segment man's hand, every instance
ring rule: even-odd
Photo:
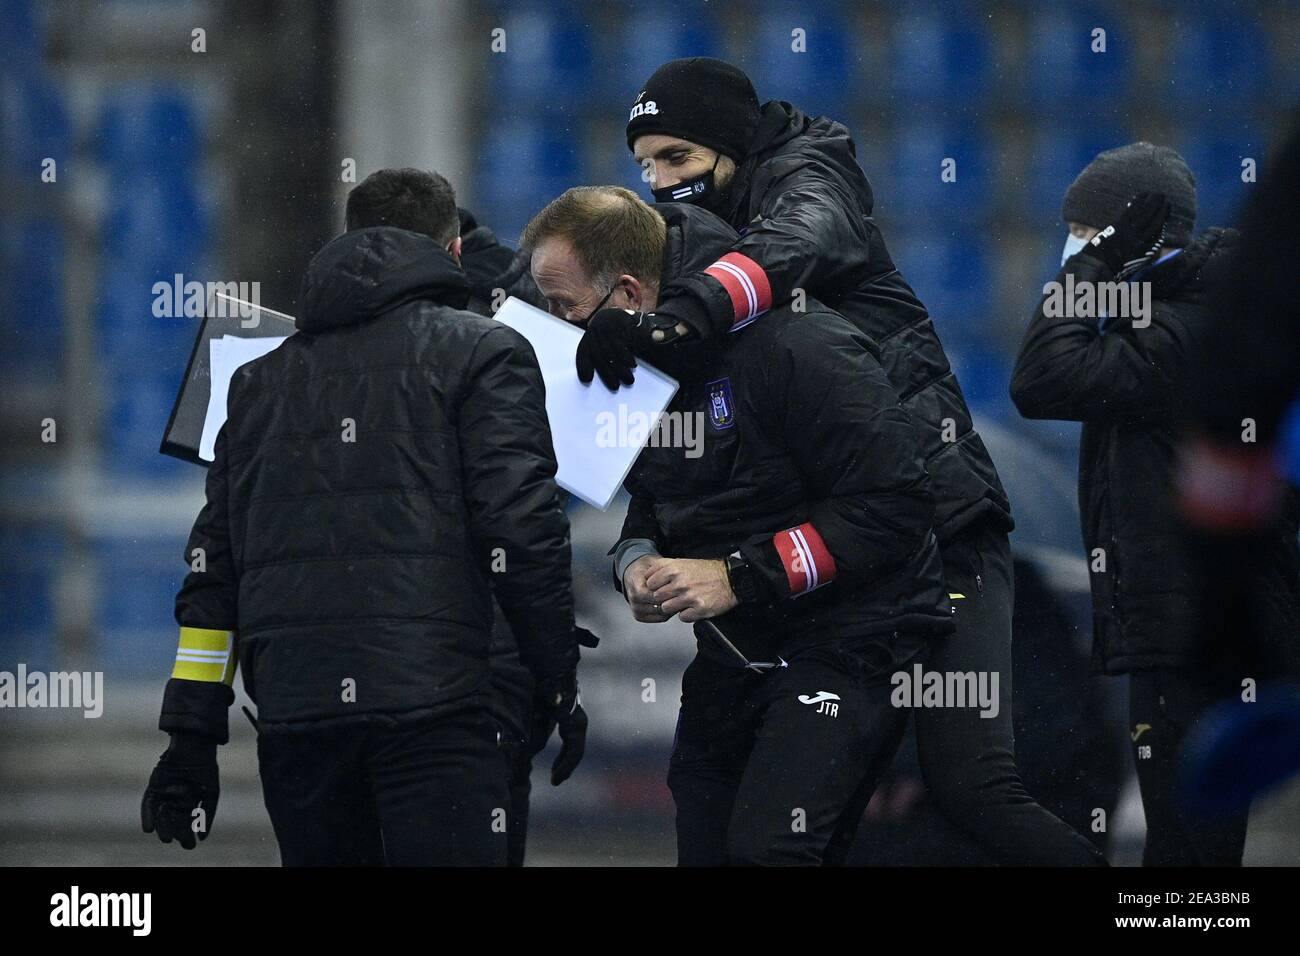
[[[590,383],[596,375],[610,391],[617,391],[620,385],[633,385],[637,353],[645,351],[647,347],[666,344],[682,337],[690,329],[673,317],[631,311],[618,308],[605,308],[590,316],[576,352],[576,366],[579,378],[584,383]]]
[[[150,778],[141,806],[142,829],[146,833],[156,832],[162,843],[171,843],[174,838],[187,850],[196,847],[196,833],[199,840],[206,840],[215,816],[219,795],[219,777],[215,742],[187,734],[173,733],[169,748],[161,757]]]
[[[552,766],[551,782],[555,786],[560,785],[573,773],[584,755],[588,718],[582,706],[575,671],[561,679],[538,685],[535,692],[533,717],[528,743],[530,758],[544,749],[552,731],[558,727],[561,749]]]
[[[716,617],[731,610],[739,603],[729,584],[726,561],[719,559],[650,558],[654,563],[646,580],[646,586],[651,590],[653,603],[659,605],[663,615],[680,614],[681,621],[690,622]]]
[[[636,621],[646,623],[663,623],[669,621],[673,615],[664,613],[659,605],[655,601],[652,591],[647,585],[646,580],[655,567],[655,562],[663,559],[653,555],[646,555],[633,562],[624,572],[623,583],[624,593]]]
[[[1124,279],[1156,259],[1163,243],[1165,227],[1172,208],[1170,201],[1162,194],[1143,192],[1133,198],[1115,223],[1103,229],[1080,251],[1079,255],[1090,255],[1106,264],[1117,281]]]

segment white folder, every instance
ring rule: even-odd
[[[229,386],[235,372],[239,367],[272,351],[285,341],[287,337],[271,336],[252,338],[244,338],[231,335],[215,337],[209,342],[211,378],[209,403],[198,451],[200,457],[207,462],[213,462],[217,434],[227,418],[227,403]]]
[[[678,388],[676,380],[639,360],[633,385],[611,393],[597,378],[588,386],[579,381],[575,368],[576,348],[582,334],[580,328],[510,296],[493,317],[519,332],[533,347],[546,388],[546,409],[558,464],[557,484],[602,511],[607,509]]]

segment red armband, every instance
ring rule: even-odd
[[[785,568],[791,594],[798,597],[832,581],[836,573],[835,563],[821,536],[810,522],[777,533],[772,540]]]
[[[763,269],[753,260],[737,252],[730,252],[705,269],[704,273],[719,281],[730,297],[734,313],[731,331],[742,327],[772,308],[771,285]]]

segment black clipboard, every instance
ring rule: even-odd
[[[160,445],[160,453],[206,467],[210,464],[198,455],[211,392],[210,341],[224,335],[248,338],[292,335],[297,331],[293,317],[261,306],[215,292],[209,301]]]

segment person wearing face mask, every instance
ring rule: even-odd
[[[815,298],[876,342],[888,378],[908,413],[931,481],[946,587],[954,597],[956,632],[935,641],[929,666],[936,671],[999,673],[1001,701],[997,717],[985,718],[966,708],[928,708],[916,712],[919,757],[926,785],[943,815],[974,838],[994,862],[1026,865],[1098,865],[1105,861],[1089,842],[1043,808],[1025,791],[1015,766],[1011,719],[1011,653],[1012,565],[1008,535],[1014,524],[1006,495],[927,310],[896,267],[872,215],[874,197],[847,127],[827,117],[812,117],[783,100],[761,104],[745,72],[721,60],[699,57],[667,62],[650,77],[630,110],[626,143],[649,177],[657,203],[690,202],[719,215],[739,236],[713,261],[673,278],[648,314],[607,307],[591,316],[577,359],[579,377],[588,382],[597,374],[610,389],[631,381],[637,354],[654,363],[656,352],[680,340],[722,340],[763,322],[767,312]],[[825,851],[828,862],[843,862],[853,830],[845,829]]]
[[[1139,142],[1101,153],[1081,172],[1065,194],[1061,216],[1069,226],[1062,267],[1031,318],[1012,374],[1011,397],[1026,418],[1082,421],[1079,474],[1080,518],[1089,565],[1094,621],[1093,662],[1098,672],[1129,675],[1131,736],[1147,825],[1144,865],[1240,865],[1246,830],[1246,812],[1211,822],[1192,817],[1175,799],[1174,783],[1180,746],[1206,708],[1217,699],[1240,693],[1243,679],[1262,677],[1261,663],[1243,652],[1242,642],[1206,634],[1200,625],[1206,606],[1190,545],[1178,518],[1173,490],[1182,400],[1192,361],[1211,325],[1211,300],[1238,236],[1234,230],[1211,228],[1194,237],[1196,181],[1181,156],[1168,147]],[[1098,309],[1058,309],[1050,306],[1057,288],[1097,289],[1127,280],[1147,285],[1147,306],[1130,314],[1100,314]]]
[[[892,675],[921,665],[930,646],[954,628],[932,524],[934,507],[916,433],[867,336],[811,298],[804,313],[781,307],[747,334],[660,350],[661,368],[680,383],[665,418],[697,422],[702,441],[692,448],[663,432],[643,449],[624,483],[632,498],[614,556],[614,581],[638,621],[662,624],[675,617],[695,624],[697,655],[683,676],[682,702],[667,782],[675,800],[680,865],[816,865],[829,862],[827,850],[856,829],[863,807],[899,742],[909,711],[893,699]],[[578,324],[605,300],[643,314],[654,309],[659,290],[684,271],[707,267],[737,238],[734,230],[706,210],[672,202],[654,209],[622,187],[575,187],[541,210],[522,235],[535,280],[556,314]]]

